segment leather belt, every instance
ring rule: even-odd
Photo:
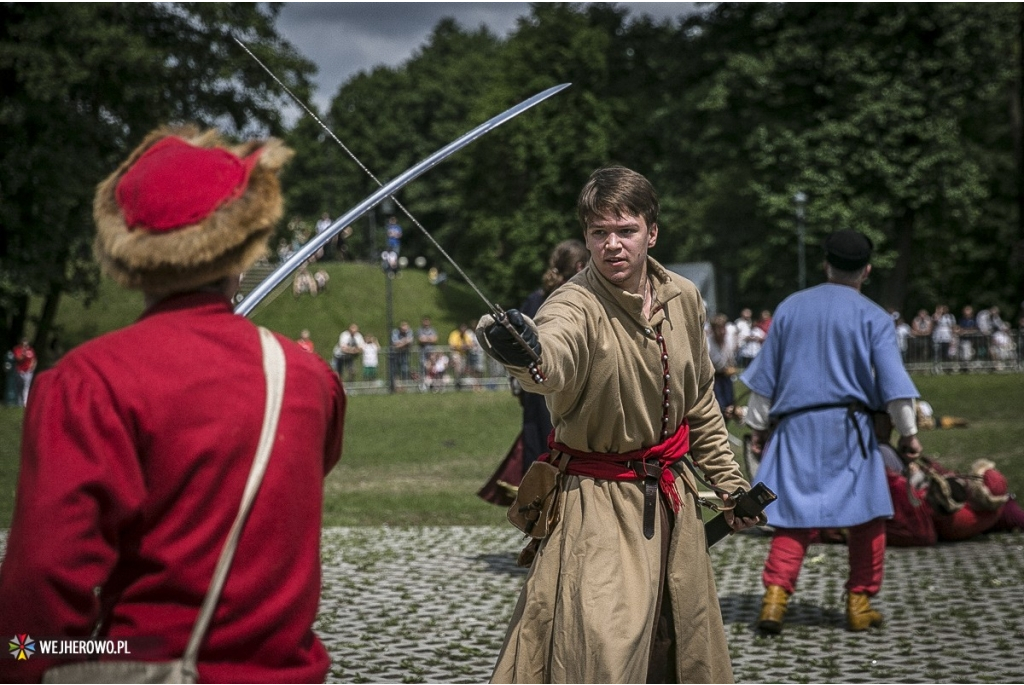
[[[638,476],[640,471],[639,467],[643,467],[642,471],[644,486],[643,531],[645,538],[649,540],[653,538],[655,533],[655,519],[657,512],[657,503],[659,496],[659,484],[662,473],[662,467],[655,461],[636,462]]]

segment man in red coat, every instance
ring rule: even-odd
[[[133,661],[180,659],[242,497],[263,423],[266,389],[258,327],[232,311],[231,301],[241,273],[264,252],[267,239],[283,210],[277,174],[292,152],[273,139],[230,147],[214,132],[187,128],[156,130],[98,189],[94,210],[98,230],[95,251],[105,272],[124,286],[144,290],[147,306],[137,323],[81,345],[37,378],[26,412],[15,514],[0,575],[0,634],[41,639],[97,635],[127,641]],[[200,680],[218,682],[322,682],[329,668],[328,654],[312,630],[320,592],[319,544],[323,479],[340,457],[345,396],[337,377],[323,361],[278,334],[286,362],[284,397],[274,448],[197,662]],[[69,662],[37,656],[0,660],[0,681],[37,681],[46,668]]]

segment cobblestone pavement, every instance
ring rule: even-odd
[[[752,625],[761,604],[760,570],[768,548],[767,536],[732,535],[711,550],[737,682],[959,683],[1024,682],[1024,535],[1006,534],[928,548],[887,550],[885,585],[874,603],[888,619],[883,629],[857,634],[846,632],[843,587],[847,571],[845,546],[812,545],[781,637],[758,636]],[[457,528],[327,528],[323,534],[324,588],[317,629],[334,659],[328,682],[483,682],[488,678],[526,572],[513,564],[522,537],[511,528],[465,527]]]
[[[781,637],[761,637],[753,628],[761,597],[760,570],[768,548],[768,537],[754,533],[728,537],[712,549],[720,599],[737,682],[956,683],[1024,683],[1024,534],[1002,534],[928,548],[888,549],[883,592],[872,602],[886,615],[886,626],[868,633],[851,634],[845,630],[843,587],[847,570],[845,546],[812,545]],[[470,683],[487,681],[526,572],[513,563],[523,538],[510,527],[386,528],[330,528],[323,530],[323,591],[316,629],[334,660],[327,682],[430,682]],[[0,531],[1,556],[7,531]]]

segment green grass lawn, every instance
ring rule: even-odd
[[[475,495],[508,451],[519,430],[522,409],[508,391],[353,396],[348,401],[342,459],[325,482],[324,525],[442,525],[500,524],[504,519],[504,510],[481,500]],[[0,527],[10,526],[19,460],[18,453],[24,409],[1,407],[0,416],[0,520]]]
[[[918,434],[926,455],[937,459],[951,469],[967,470],[975,459],[984,457],[992,460],[1007,477],[1011,486],[1024,498],[1024,392],[1024,374],[977,373],[976,374],[912,375],[922,399],[931,403],[936,416],[955,416],[968,420],[967,428],[925,430]],[[733,432],[740,436],[746,431],[741,427],[732,427]],[[737,386],[738,397],[745,395],[745,388]]]
[[[355,396],[349,400],[342,460],[325,482],[324,525],[394,525],[499,524],[504,521],[504,510],[479,500],[475,494],[505,454],[518,431],[521,416],[518,404],[509,393],[501,392]],[[969,423],[968,428],[925,431],[920,436],[926,452],[952,468],[967,468],[974,459],[985,456],[995,462],[1018,493],[1024,495],[1024,421],[1020,415],[1024,402],[1024,376],[1017,374],[914,376],[923,397],[932,404],[937,414],[964,417]],[[23,409],[0,407],[0,527],[9,525],[13,504]]]
[[[357,396],[349,398],[342,460],[325,482],[324,525],[446,525],[497,524],[504,520],[504,510],[481,500],[475,495],[505,455],[519,431],[522,409],[509,392],[427,393]]]

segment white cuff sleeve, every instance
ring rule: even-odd
[[[751,392],[744,421],[744,424],[755,430],[766,430],[769,426],[769,416],[771,405],[770,399],[753,392]]]
[[[895,428],[900,435],[904,437],[909,437],[917,434],[918,431],[917,426],[914,399],[910,398],[899,398],[889,402],[886,408]]]

